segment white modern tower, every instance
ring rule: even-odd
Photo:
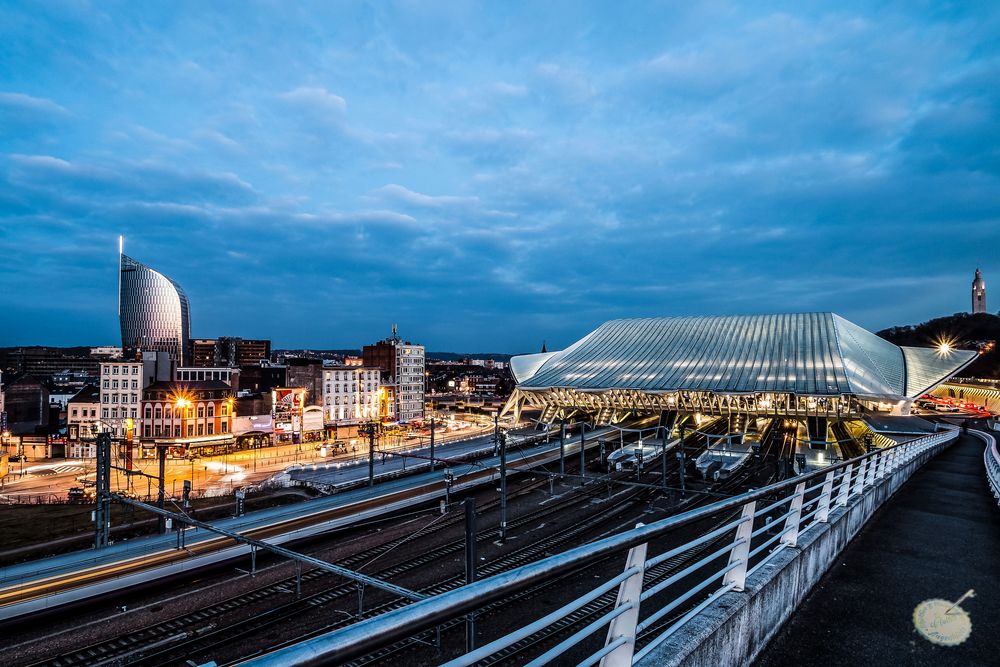
[[[123,351],[163,351],[168,353],[177,365],[185,365],[190,339],[190,310],[188,298],[180,285],[157,271],[123,254],[122,238],[119,242],[119,314]]]

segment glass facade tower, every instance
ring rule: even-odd
[[[186,365],[190,338],[190,308],[188,298],[180,285],[162,274],[125,255],[120,252],[119,314],[123,350],[134,351],[138,348],[144,351],[166,351],[180,365]]]

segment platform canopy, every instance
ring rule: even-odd
[[[976,358],[976,352],[897,346],[833,313],[621,319],[607,322],[562,351],[513,357],[511,368],[522,392],[564,389],[585,392],[624,390],[646,393],[683,392],[709,392],[719,394],[788,394],[800,396],[846,396],[879,401],[897,401],[915,398],[950,377]]]

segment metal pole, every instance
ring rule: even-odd
[[[665,489],[667,485],[667,447],[669,435],[671,429],[662,426],[661,423],[662,435],[662,445],[661,468],[661,484]]]
[[[435,420],[432,416],[430,423],[430,470],[432,473],[435,469],[435,459],[434,455],[435,441]]]
[[[565,437],[566,433],[565,420],[561,418],[560,423],[560,444],[559,448],[560,454],[560,479],[565,473]]]
[[[165,490],[164,486],[165,480],[165,469],[166,447],[162,446],[157,448],[158,452],[159,460],[158,489],[158,500],[157,507],[163,511],[165,502]],[[165,533],[166,527],[166,520],[163,515],[159,515],[158,520],[158,532],[161,534]]]
[[[97,504],[95,514],[95,548],[99,549],[108,546],[109,542],[110,522],[110,503],[111,439],[109,434],[102,433],[97,435],[97,461],[96,480]]]
[[[586,424],[581,421],[580,442],[580,452],[579,456],[580,460],[580,472],[581,480],[580,482],[581,486],[585,484],[586,479],[585,442],[585,436]]]
[[[507,521],[507,496],[506,477],[507,473],[506,466],[506,433],[499,433],[500,461],[500,482],[501,486],[500,525],[500,542],[504,543],[506,539]]]
[[[374,466],[375,460],[374,456],[375,450],[375,423],[370,421],[368,425],[369,435],[369,480],[368,487],[374,487]]]
[[[476,577],[476,536],[475,503],[474,498],[470,497],[464,501],[466,530],[466,584],[475,583]],[[466,653],[471,652],[475,647],[475,612],[466,615]]]
[[[685,425],[681,423],[679,433],[680,438],[679,447],[679,459],[680,461],[679,472],[681,491],[681,498],[684,498],[686,494],[685,485],[685,474],[686,470],[685,461]]]

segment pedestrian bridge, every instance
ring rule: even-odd
[[[593,542],[247,662],[252,665],[294,665],[338,663],[434,627],[516,593],[555,581],[583,568],[613,557],[624,565],[619,573],[557,609],[543,609],[525,626],[448,662],[449,667],[478,664],[582,609],[597,609],[591,621],[529,664],[675,665],[818,664],[860,664],[901,660],[909,664],[993,664],[994,637],[1000,636],[1000,605],[994,595],[1000,571],[1000,513],[987,477],[1000,489],[1000,458],[993,435],[942,424],[938,432]],[[914,608],[926,598],[957,599],[970,588],[980,593],[959,606],[973,617],[972,636],[955,648],[935,645],[914,631]],[[610,594],[612,600],[605,608],[592,604]]]

